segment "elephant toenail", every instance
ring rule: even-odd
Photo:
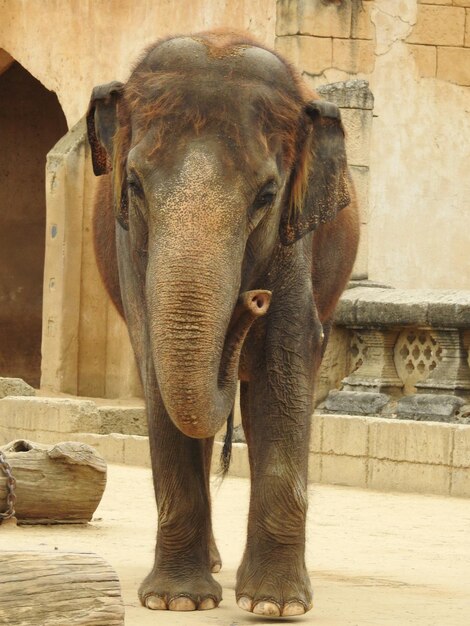
[[[211,598],[205,598],[199,605],[198,610],[208,610],[216,608],[216,602]]]
[[[304,605],[298,602],[290,602],[285,605],[282,612],[282,616],[292,616],[303,615],[306,611]]]
[[[161,598],[157,596],[150,596],[146,598],[145,603],[146,607],[152,610],[166,610],[167,608],[165,601]]]
[[[212,565],[211,572],[214,573],[219,573],[221,569],[221,563],[215,563]]]
[[[266,601],[262,601],[257,603],[253,610],[254,614],[267,616],[274,617],[280,616],[281,612],[278,606],[272,602]]]
[[[169,606],[169,610],[174,611],[192,611],[196,610],[196,606],[194,602],[189,598],[184,596],[179,596],[181,597],[174,598],[170,601]]]
[[[238,599],[237,604],[240,609],[250,612],[252,611],[252,602],[250,598],[246,596],[242,596]]]

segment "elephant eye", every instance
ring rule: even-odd
[[[264,207],[271,205],[274,201],[277,195],[278,187],[275,181],[271,180],[262,187],[257,196],[253,204],[253,208],[256,209]]]
[[[142,186],[137,176],[133,171],[127,176],[127,185],[130,192],[143,199],[144,195]]]

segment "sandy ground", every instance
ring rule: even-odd
[[[315,591],[314,609],[300,619],[261,619],[237,609],[234,598],[235,574],[243,549],[249,490],[249,483],[246,479],[228,478],[214,493],[214,519],[215,533],[224,563],[221,573],[216,576],[224,588],[224,600],[217,610],[189,613],[152,612],[139,606],[136,593],[138,585],[151,567],[153,552],[156,516],[150,472],[143,468],[110,466],[107,489],[93,522],[87,526],[37,527],[0,527],[0,550],[52,549],[95,552],[106,558],[119,574],[126,608],[126,626],[175,625],[239,626],[284,623],[310,624],[320,626],[468,626],[470,622],[470,501],[457,498],[383,493],[347,488],[311,485],[307,559]]]

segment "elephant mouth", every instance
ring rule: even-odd
[[[254,321],[267,313],[270,305],[272,293],[267,290],[252,290],[244,292],[240,295],[234,309],[228,328],[220,363],[218,380],[219,388],[225,387],[237,378],[237,373],[240,354],[244,341]]]

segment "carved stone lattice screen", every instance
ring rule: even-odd
[[[349,360],[349,375],[343,379],[341,390],[331,390],[324,407],[328,412],[392,415],[403,418],[442,420],[460,420],[463,406],[470,402],[470,371],[468,351],[470,331],[470,292],[405,290],[371,287],[357,287],[347,291],[341,301],[337,314],[336,325],[348,328],[350,333]]]

